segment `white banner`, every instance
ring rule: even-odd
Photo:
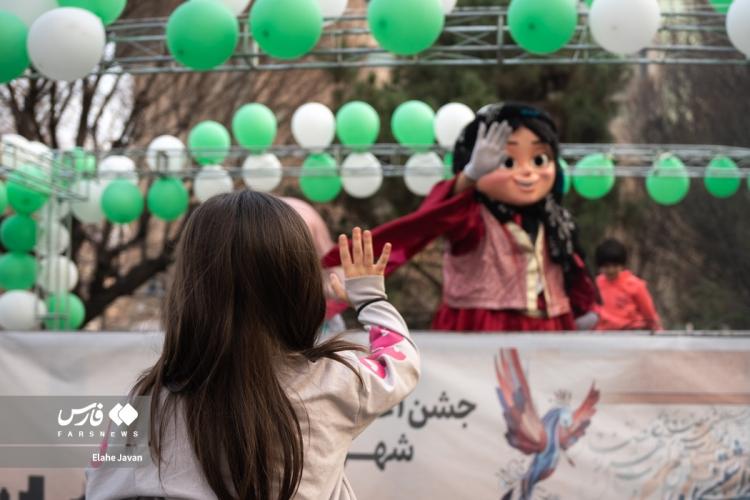
[[[647,337],[620,335],[473,335],[414,333],[424,363],[422,379],[412,396],[376,421],[353,444],[346,468],[359,499],[540,499],[697,498],[750,498],[750,338]],[[117,333],[0,333],[0,395],[125,395],[139,373],[157,358],[161,340],[158,334]],[[83,477],[64,470],[0,470],[0,499],[5,488],[11,500],[26,491],[32,500],[41,487],[48,499],[70,499],[82,496]]]

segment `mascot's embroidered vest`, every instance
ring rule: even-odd
[[[443,301],[450,307],[468,309],[472,308],[502,310],[516,310],[535,315],[539,313],[537,299],[539,293],[544,293],[547,316],[554,317],[570,312],[570,304],[564,288],[563,274],[560,266],[550,260],[545,244],[544,227],[540,226],[536,243],[532,244],[530,237],[521,227],[511,221],[503,225],[482,205],[481,214],[486,230],[485,235],[475,249],[457,256],[446,250],[444,261]]]

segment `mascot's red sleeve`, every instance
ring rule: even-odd
[[[437,184],[416,211],[380,226],[372,230],[374,254],[379,256],[385,243],[391,242],[392,246],[391,258],[386,269],[386,275],[390,274],[427,246],[432,241],[440,236],[445,236],[453,243],[452,250],[456,255],[475,248],[484,234],[484,228],[479,212],[479,206],[474,199],[473,190],[468,190],[456,196],[452,196],[456,180],[452,179]],[[339,247],[335,247],[322,258],[323,267],[332,267],[340,265]]]

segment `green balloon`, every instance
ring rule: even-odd
[[[453,160],[454,156],[452,152],[447,152],[443,159],[444,168],[443,171],[443,179],[447,180],[448,179],[452,179],[455,175],[453,171]]]
[[[6,11],[0,11],[0,84],[9,82],[23,74],[30,62],[28,55],[26,42],[28,33],[28,29],[25,23],[13,13]]]
[[[76,330],[80,328],[84,321],[85,317],[85,307],[80,298],[73,294],[69,293],[60,293],[51,295],[47,298],[46,303],[48,314],[51,318],[44,320],[45,326],[48,330]]]
[[[352,101],[343,105],[338,111],[336,115],[336,132],[338,137],[342,144],[351,148],[356,151],[365,151],[371,147],[375,142],[378,136],[380,128],[380,119],[378,114],[374,108],[368,103],[361,101]]]
[[[99,17],[104,25],[108,25],[115,21],[122,13],[126,5],[127,0],[58,0],[59,7],[75,7],[85,9],[90,11]]]
[[[729,177],[721,174],[737,174],[739,170],[735,162],[728,157],[720,155],[711,160],[706,170],[706,175],[704,179],[705,186],[709,193],[718,198],[727,198],[733,196],[739,189],[741,182],[740,177]]]
[[[412,100],[403,103],[396,108],[391,118],[391,129],[395,137],[400,144],[410,147],[417,151],[426,150],[434,143],[435,139],[434,124],[435,114],[431,107],[422,101]]]
[[[252,35],[264,52],[279,59],[293,59],[301,56],[312,50],[318,42],[323,30],[323,20],[321,10],[317,0],[255,0],[249,14],[249,21]]]
[[[512,38],[526,51],[537,54],[547,54],[555,52],[564,46],[574,35],[577,25],[577,4],[575,0],[512,0],[508,9],[508,21]]]
[[[0,256],[0,288],[7,290],[14,290],[18,289],[23,290],[32,288],[36,282],[37,268],[37,263],[33,256],[25,253],[10,252]]]
[[[708,0],[714,9],[718,12],[722,14],[727,14],[728,10],[732,3],[732,0]]]
[[[604,196],[611,191],[615,183],[614,172],[614,165],[612,161],[608,156],[601,154],[590,154],[581,159],[576,165],[575,170],[576,175],[573,177],[572,182],[574,188],[582,197],[593,200]],[[590,173],[586,174],[588,170]]]
[[[124,224],[129,223],[137,219],[142,214],[144,207],[144,199],[137,185],[128,180],[122,179],[118,179],[109,183],[102,193],[101,203],[101,207],[105,215],[111,222]]]
[[[445,17],[440,0],[370,0],[367,16],[370,29],[372,34],[382,48],[390,52],[400,55],[412,55],[423,51],[433,45],[440,35],[443,29]]]
[[[179,179],[172,177],[165,177],[155,181],[149,189],[147,195],[147,204],[149,211],[159,218],[168,221],[172,221],[177,219],[187,211],[189,200],[189,193],[183,184]]]
[[[229,133],[223,125],[214,121],[209,120],[198,123],[190,132],[188,138],[188,145],[191,152],[197,163],[201,165],[221,164],[225,159],[228,154],[228,150],[231,145],[231,138]]]
[[[8,200],[15,211],[19,213],[28,215],[42,207],[49,197],[49,188],[47,175],[37,167],[29,164],[20,167],[14,171],[8,176],[7,189]]]
[[[7,189],[5,185],[1,180],[0,182],[0,213],[4,212],[7,206],[8,202]]]
[[[193,0],[184,3],[174,10],[168,20],[166,29],[167,45],[169,51],[178,62],[190,68],[198,70],[208,70],[225,63],[233,54],[239,38],[239,22],[230,9],[220,2],[215,0]]]
[[[594,0],[584,0],[584,3],[589,7],[591,7],[593,3]]]
[[[651,171],[646,179],[646,189],[652,199],[659,204],[668,206],[673,205],[681,201],[687,194],[690,186],[690,182],[684,165],[680,159],[672,155],[667,155],[657,160],[652,171]]]
[[[569,174],[569,166],[563,158],[559,158],[560,167],[563,173],[563,194],[567,194],[570,190],[571,186],[571,178]]]
[[[36,244],[37,224],[33,219],[26,215],[21,214],[17,214],[6,218],[0,225],[0,240],[7,250],[15,252],[28,252],[32,250]]]
[[[316,202],[327,202],[336,198],[340,192],[342,187],[341,179],[337,171],[335,159],[329,154],[325,153],[309,155],[305,160],[302,167],[302,174],[300,177],[300,187],[307,198]]]
[[[265,105],[258,103],[252,103],[250,104],[245,104],[236,111],[232,120],[232,131],[237,142],[244,147],[255,153],[260,153],[272,145],[277,133],[277,121],[273,112]]]
[[[53,171],[61,177],[64,184],[68,186],[72,181],[71,175],[79,175],[87,177],[92,177],[96,174],[97,168],[97,160],[95,155],[87,152],[82,147],[76,147],[68,151],[62,153],[62,162],[53,166]]]

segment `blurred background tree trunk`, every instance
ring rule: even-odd
[[[624,228],[640,272],[649,280],[668,324],[680,327],[689,323],[699,329],[749,329],[750,320],[750,226],[745,223],[750,200],[749,185],[744,179],[739,192],[729,199],[715,199],[706,190],[701,179],[693,178],[687,198],[675,207],[662,207],[648,200],[641,181],[629,195],[642,201],[642,207]],[[633,83],[623,112],[628,141],[658,143],[710,144],[749,147],[750,101],[747,97],[750,86],[750,67],[724,67],[670,66],[656,68],[640,74]]]

